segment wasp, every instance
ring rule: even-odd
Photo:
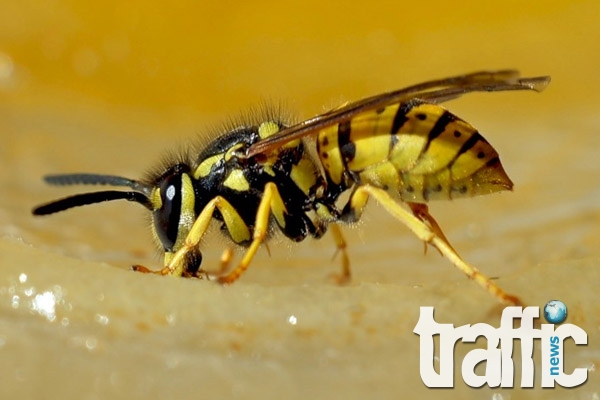
[[[45,182],[54,185],[100,185],[124,187],[131,190],[108,190],[74,195],[36,207],[32,214],[45,215],[84,205],[123,199],[141,204],[151,212],[153,234],[164,253],[164,268],[155,271],[139,265],[132,267],[139,272],[188,277],[208,277],[223,284],[233,283],[246,271],[259,248],[278,230],[293,241],[301,241],[308,237],[320,238],[329,230],[342,257],[342,280],[350,279],[350,266],[341,226],[358,221],[369,199],[373,198],[396,219],[406,225],[419,239],[435,248],[457,268],[502,302],[520,304],[518,297],[507,293],[475,267],[467,263],[453,248],[428,210],[427,202],[476,196],[512,189],[513,183],[505,172],[495,148],[472,126],[438,104],[469,93],[520,90],[542,91],[551,81],[547,76],[523,78],[514,70],[478,72],[429,81],[347,104],[290,127],[275,116],[231,129],[220,135],[198,152],[196,157],[183,157],[145,179],[135,180],[118,176],[80,173],[44,176]],[[233,255],[231,247],[223,252],[220,272],[209,274],[202,268],[201,240],[213,220],[218,221],[224,234],[233,244],[245,247],[245,251],[236,268],[229,268]],[[316,140],[316,151],[309,151]],[[340,196],[349,193],[345,202]]]

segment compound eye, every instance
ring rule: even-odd
[[[163,179],[159,186],[159,191],[161,199],[161,207],[154,211],[154,222],[158,238],[160,239],[166,251],[172,251],[177,240],[181,216],[182,198],[182,174],[172,174]]]

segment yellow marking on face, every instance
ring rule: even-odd
[[[157,187],[153,189],[149,198],[153,208],[153,210],[157,210],[161,208],[162,206],[162,201],[160,192],[160,188]]]
[[[182,180],[182,185],[181,189],[182,193],[181,218],[188,219],[192,218],[192,225],[195,218],[195,193],[192,181],[189,175],[184,174],[181,176]]]
[[[201,162],[198,166],[194,172],[194,178],[199,179],[207,176],[210,174],[213,167],[217,162],[223,158],[223,154],[216,154],[216,155],[209,157]]]
[[[173,246],[173,250],[176,251],[182,246],[188,235],[196,219],[195,208],[195,193],[191,178],[186,173],[181,176],[182,181],[181,192],[181,208],[176,241]]]
[[[233,190],[240,191],[247,191],[250,187],[249,183],[244,175],[243,171],[239,169],[233,169],[229,174],[223,183],[224,186]]]
[[[294,182],[302,191],[304,194],[308,195],[311,188],[315,185],[317,181],[317,177],[315,167],[312,161],[305,157],[300,160],[298,164],[291,167],[290,177]]]

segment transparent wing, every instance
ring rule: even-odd
[[[326,127],[346,121],[365,111],[381,108],[391,104],[403,102],[416,98],[433,103],[439,103],[453,99],[470,92],[487,92],[517,90],[532,90],[540,92],[550,83],[550,76],[520,78],[517,70],[500,70],[498,71],[483,71],[425,82],[394,91],[372,96],[330,111],[284,129],[276,134],[254,144],[248,149],[247,157],[271,151],[280,147],[290,141],[314,134]]]

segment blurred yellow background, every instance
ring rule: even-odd
[[[528,74],[551,74],[557,83],[553,87],[570,101],[597,95],[593,77],[597,69],[596,46],[600,39],[596,22],[600,16],[595,1],[471,2],[286,2],[179,2],[169,5],[153,1],[128,2],[108,1],[95,4],[73,1],[34,2],[5,2],[0,20],[2,43],[2,87],[11,102],[45,102],[46,96],[77,100],[81,97],[109,104],[142,107],[160,112],[180,110],[220,114],[256,102],[257,97],[290,98],[299,104],[299,109],[312,108],[341,94],[351,98],[413,82],[479,69],[518,67]]]
[[[518,68],[525,76],[552,75],[552,83],[544,93],[474,94],[446,105],[479,129],[498,151],[515,185],[515,193],[432,205],[432,210],[456,249],[504,287],[538,306],[556,296],[574,308],[570,318],[590,333],[588,352],[573,348],[570,366],[590,367],[589,382],[575,391],[474,391],[456,377],[456,391],[436,391],[435,396],[451,398],[593,398],[599,395],[597,282],[600,251],[600,134],[600,5],[597,1],[329,2],[310,1],[210,2],[104,1],[0,1],[0,187],[0,358],[3,372],[0,397],[40,398],[44,394],[73,398],[177,397],[197,393],[215,398],[285,396],[289,398],[364,398],[370,395],[386,398],[434,396],[419,382],[417,337],[412,333],[420,305],[436,305],[436,316],[448,323],[499,323],[493,299],[469,282],[432,251],[423,257],[421,244],[373,204],[364,224],[348,233],[356,284],[340,290],[323,277],[337,268],[330,240],[308,241],[286,253],[287,243],[276,242],[237,284],[229,288],[136,275],[123,270],[136,261],[158,266],[142,210],[128,204],[103,205],[36,220],[28,213],[35,204],[88,188],[46,188],[39,178],[46,173],[95,172],[139,177],[165,154],[197,139],[207,128],[264,102],[286,105],[297,119],[309,117],[347,101],[431,79],[484,69]],[[61,288],[56,321],[45,317],[35,307],[35,293],[56,292]],[[288,315],[305,313],[292,335]],[[217,242],[206,260],[217,261],[222,243]]]

